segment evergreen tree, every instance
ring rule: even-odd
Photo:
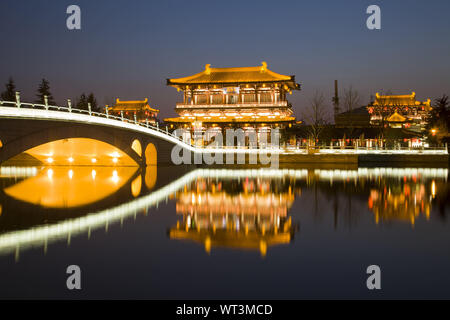
[[[86,93],[82,93],[76,104],[76,108],[79,109],[84,110],[88,110],[88,99],[85,94]]]
[[[40,84],[36,95],[37,97],[36,103],[44,104],[45,103],[44,98],[44,96],[47,96],[49,106],[50,105],[56,105],[56,104],[50,91],[49,81],[48,81],[44,78],[43,78],[41,83]]]
[[[1,100],[6,101],[15,101],[16,97],[15,96],[16,89],[15,84],[12,77],[10,77],[8,81],[5,85],[6,89],[5,91],[1,93]]]
[[[428,119],[427,127],[429,134],[430,142],[434,143],[439,142],[447,142],[448,138],[450,126],[450,114],[448,96],[444,94],[441,98],[435,99],[434,103],[433,108]]]
[[[99,110],[98,104],[96,99],[93,93],[91,92],[88,97],[87,100],[87,102],[91,104],[92,111],[94,111],[98,112]]]

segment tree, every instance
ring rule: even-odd
[[[97,101],[93,93],[91,92],[88,97],[87,100],[87,102],[91,104],[92,111],[100,112],[99,107]]]
[[[430,133],[429,137],[432,141],[435,140],[435,142],[443,141],[443,140],[447,141],[449,133],[450,123],[450,114],[448,96],[444,94],[441,98],[435,99],[432,111],[430,113],[430,117],[428,118],[427,129]]]
[[[10,77],[8,81],[5,85],[6,89],[5,91],[1,93],[1,100],[6,101],[15,101],[16,97],[15,96],[16,89],[14,81],[12,77]]]
[[[76,106],[77,109],[86,110],[88,109],[88,99],[85,94],[86,93],[82,93],[77,101]]]
[[[47,96],[48,102],[48,104],[53,105],[55,105],[56,104],[50,91],[49,81],[48,81],[44,78],[43,78],[38,88],[37,95],[36,93],[37,100],[34,102],[38,103],[43,104],[45,103],[44,96]]]
[[[310,101],[310,105],[306,112],[304,113],[304,117],[306,121],[309,126],[309,132],[310,136],[314,141],[314,145],[319,138],[320,134],[325,126],[326,122],[327,111],[325,105],[325,99],[322,92],[316,91],[314,95]]]
[[[360,96],[358,92],[359,91],[354,90],[352,86],[348,87],[350,88],[344,90],[343,104],[345,111],[352,112],[355,108],[359,107],[360,101]]]
[[[360,96],[358,92],[359,91],[354,90],[352,86],[348,87],[350,88],[344,89],[343,103],[344,109],[347,113],[348,123],[347,133],[349,138],[352,139],[355,137],[353,137],[355,129],[354,118],[353,110],[354,110],[360,106]]]

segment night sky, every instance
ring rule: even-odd
[[[304,88],[289,97],[298,118],[316,89],[322,91],[330,105],[330,115],[334,79],[339,79],[341,88],[351,85],[362,95],[361,103],[367,103],[372,93],[389,90],[399,94],[415,91],[419,99],[435,98],[445,93],[450,94],[450,0],[410,1],[334,1],[196,1],[107,1],[1,0],[0,5],[0,79],[1,89],[9,76],[13,76],[25,102],[33,100],[40,78],[47,78],[57,102],[61,104],[68,98],[74,99],[83,92],[94,92],[102,105],[118,96],[122,99],[138,99],[149,97],[151,105],[161,109],[161,118],[174,115],[175,103],[181,100],[181,94],[165,84],[166,78],[186,76],[202,71],[208,62],[214,67],[256,66],[267,60],[269,69],[283,74],[294,75]],[[382,13],[382,29],[373,31],[366,29],[366,8],[372,4],[380,5]],[[72,3],[81,6],[81,31],[71,31],[66,28],[66,7]]]

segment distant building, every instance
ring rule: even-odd
[[[374,101],[367,106],[360,107],[353,110],[337,114],[335,118],[336,127],[344,128],[346,127],[359,128],[378,127],[403,129],[414,132],[419,133],[425,130],[426,123],[432,109],[429,99],[423,102],[416,101],[414,91],[409,95],[381,95],[377,93]]]
[[[120,101],[118,97],[114,106],[108,108],[108,113],[118,116],[122,116],[128,119],[134,120],[134,116],[136,115],[136,120],[140,122],[145,122],[147,119],[149,123],[153,124],[156,122],[156,118],[159,112],[160,111],[151,107],[150,106],[147,98],[144,100]]]
[[[172,129],[185,128],[190,131],[197,130],[205,131],[211,128],[224,133],[227,128],[234,129],[241,128],[247,133],[251,131],[259,133],[269,132],[274,128],[283,129],[292,126],[295,122],[291,105],[287,100],[287,95],[296,90],[300,90],[300,85],[295,82],[295,76],[281,75],[268,69],[264,61],[261,66],[253,67],[229,68],[212,68],[207,64],[204,71],[190,76],[174,79],[167,79],[167,85],[175,87],[179,91],[183,91],[183,101],[177,104],[175,110],[180,117],[164,119]]]
[[[415,92],[413,92],[409,95],[382,95],[376,93],[375,101],[368,105],[367,109],[370,115],[370,123],[371,125],[395,128],[403,128],[412,131],[419,132],[424,131],[429,116],[432,109],[430,98],[423,102],[415,100]]]
[[[367,107],[363,106],[350,111],[340,113],[335,116],[335,123],[336,127],[345,127],[362,128],[366,128],[370,126],[370,115],[367,109]]]

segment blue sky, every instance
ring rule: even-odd
[[[214,67],[255,66],[266,60],[271,71],[295,76],[304,89],[289,97],[299,118],[315,90],[322,91],[331,105],[334,78],[339,80],[341,89],[351,85],[360,92],[364,104],[375,91],[391,91],[395,93],[408,93],[415,90],[419,99],[435,98],[445,93],[450,94],[450,18],[450,0],[412,1],[367,1],[363,0],[327,1],[199,1],[127,1],[3,0],[0,4],[0,38],[2,42],[0,53],[0,81],[2,85],[12,75],[25,100],[32,100],[41,77],[49,79],[55,99],[61,104],[68,98],[74,99],[83,92],[94,92],[101,104],[116,97],[123,99],[135,99],[149,97],[152,104],[160,108],[162,117],[173,116],[175,104],[181,97],[174,88],[165,86],[165,78],[186,76],[201,71],[208,62]],[[366,27],[366,8],[372,4],[380,5],[382,17],[382,30],[369,31]],[[66,27],[66,7],[71,4],[80,5],[82,31],[69,31]]]

